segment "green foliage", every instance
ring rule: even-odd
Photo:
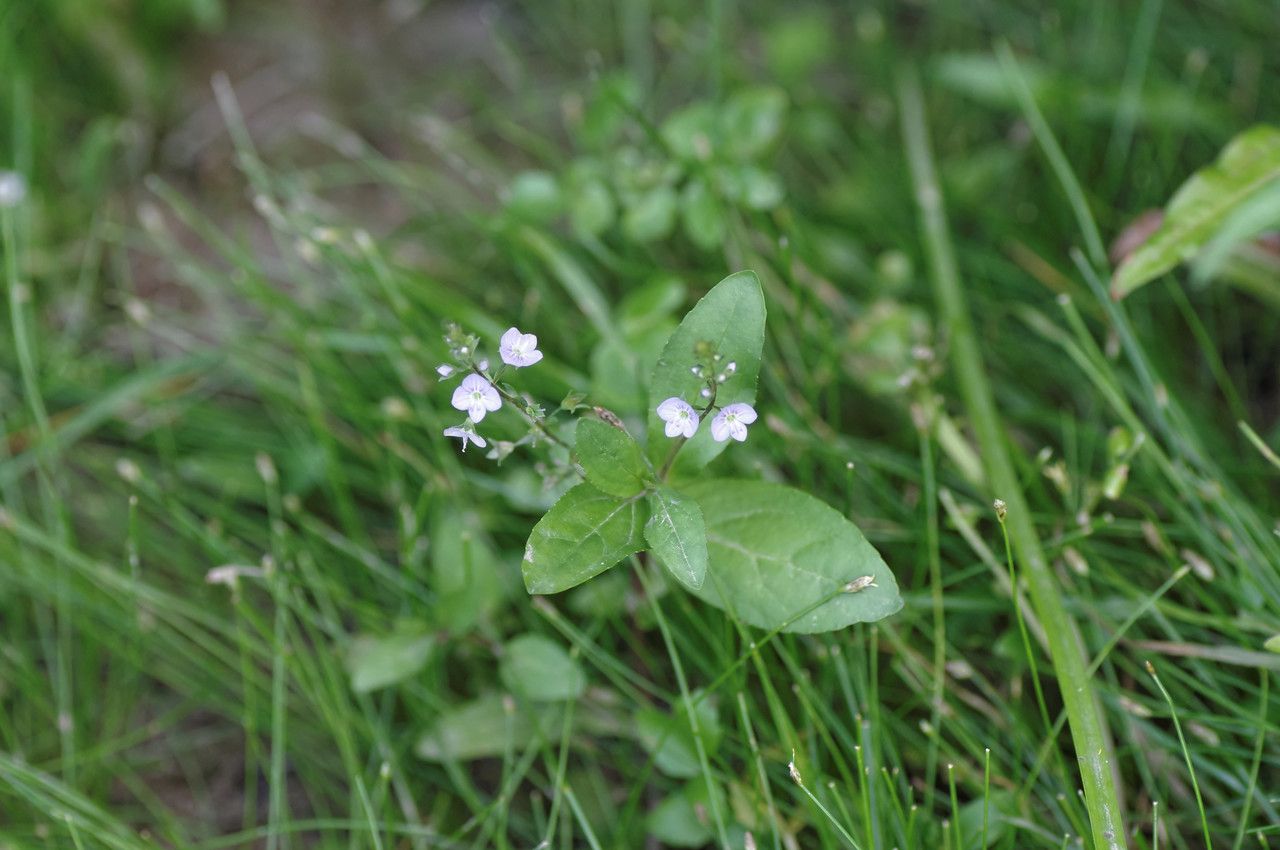
[[[704,584],[708,563],[706,530],[701,512],[696,502],[668,487],[659,485],[649,495],[649,518],[644,531],[646,541],[653,552],[676,578],[689,589],[696,590]]]
[[[601,492],[620,497],[631,497],[645,490],[651,475],[640,448],[633,438],[622,428],[594,418],[585,417],[580,419],[576,429],[575,451],[578,462],[583,468],[588,482]]]
[[[572,658],[561,645],[550,639],[537,634],[526,634],[514,638],[505,645],[500,668],[500,675],[504,685],[517,695],[536,702],[550,702],[577,699],[586,688],[586,677],[577,661]]]
[[[852,523],[823,503],[802,492],[773,483],[708,478],[686,486],[687,492],[700,504],[706,524],[709,559],[709,580],[695,593],[707,602],[730,611],[743,621],[762,628],[804,633],[831,631],[857,623],[882,619],[900,610],[903,604],[894,577],[879,554]],[[851,593],[841,592],[844,585],[870,575],[875,584]]]
[[[436,644],[434,635],[423,631],[397,633],[384,637],[361,635],[354,637],[347,653],[346,662],[353,690],[358,693],[367,693],[406,680],[421,671],[431,657]]]
[[[628,497],[612,496],[582,482],[561,497],[534,527],[527,543],[522,565],[525,586],[530,594],[557,593],[582,583],[643,548],[642,530],[646,517],[646,504],[639,494]]]
[[[694,731],[687,712],[682,705],[673,712],[666,712],[655,709],[643,709],[635,716],[635,729],[640,742],[653,758],[656,768],[666,775],[677,778],[692,778],[699,774],[700,766],[697,756]],[[694,705],[699,736],[706,752],[714,754],[724,734],[713,701],[703,699]]]
[[[1280,129],[1263,124],[1241,133],[1224,148],[1216,162],[1193,175],[1177,192],[1168,203],[1162,225],[1145,243],[1125,259],[1116,270],[1111,286],[1112,297],[1121,298],[1191,258],[1215,236],[1234,213],[1264,189],[1280,181]]]
[[[713,287],[684,318],[666,343],[650,383],[648,456],[660,465],[670,449],[670,440],[663,435],[663,427],[655,412],[658,404],[672,396],[694,401],[705,382],[691,371],[700,364],[697,354],[698,343],[709,343],[722,359],[718,365],[736,364],[736,377],[721,388],[717,403],[754,402],[764,340],[766,308],[758,277],[752,271],[734,273]],[[703,426],[696,435],[679,449],[677,471],[692,471],[703,467],[723,451],[725,444],[713,441],[709,428]]]

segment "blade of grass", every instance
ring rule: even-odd
[[[1100,703],[1085,672],[1085,652],[1078,628],[1068,613],[1046,559],[1007,448],[957,268],[928,139],[920,87],[914,70],[906,69],[898,79],[903,131],[920,212],[932,279],[944,326],[950,328],[954,369],[985,460],[990,488],[1007,503],[1010,538],[1024,568],[1033,604],[1046,632],[1081,769],[1094,846],[1116,850],[1127,847],[1118,791],[1111,760],[1112,747]]]

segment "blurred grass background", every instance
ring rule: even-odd
[[[1150,847],[1157,800],[1162,846],[1203,847],[1201,816],[1169,710],[1142,665],[1153,660],[1178,709],[1215,846],[1264,846],[1277,839],[1280,713],[1267,682],[1280,657],[1261,648],[1280,628],[1277,472],[1236,427],[1246,421],[1271,447],[1280,443],[1280,276],[1269,257],[1198,287],[1174,275],[1112,307],[1070,255],[1084,240],[992,49],[1007,40],[1108,241],[1168,196],[1240,130],[1280,115],[1280,21],[1270,1],[780,5],[762,3],[184,2],[0,2],[0,166],[27,176],[29,200],[4,214],[4,343],[0,348],[0,844],[21,847],[557,847],[756,846],[977,847],[984,803],[991,847],[1058,847],[1088,833],[1070,739],[1044,728],[1013,615],[1002,552],[931,300],[894,95],[898,68],[919,69],[961,270],[1028,497],[1089,651],[1117,750],[1126,842]],[[887,622],[832,635],[776,638],[755,653],[748,631],[672,587],[655,590],[690,685],[708,690],[701,727],[721,805],[712,805],[680,712],[674,667],[643,589],[624,566],[565,596],[531,602],[519,587],[518,560],[529,527],[553,496],[526,455],[497,464],[443,442],[449,390],[434,381],[443,321],[456,320],[491,343],[510,323],[538,333],[548,357],[528,384],[549,402],[585,390],[629,419],[642,412],[643,363],[684,309],[723,275],[748,266],[763,275],[770,312],[761,412],[751,443],[719,461],[720,472],[785,479],[849,513],[883,552],[905,590],[907,609]],[[674,155],[652,132],[690,103],[720,104],[762,85],[786,94],[781,138],[753,160],[784,189],[778,205],[723,204],[723,238],[708,246],[644,214],[583,228],[584,185],[669,177]],[[514,700],[498,668],[512,638],[533,631],[572,648],[590,686],[570,710]],[[1143,435],[1122,492],[1103,493],[1124,454],[1118,426]],[[791,754],[826,813],[787,776]],[[1047,659],[1040,657],[1051,715],[1061,707]],[[241,575],[233,588],[205,581],[217,566]]]

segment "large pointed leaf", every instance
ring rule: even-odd
[[[765,329],[766,308],[759,280],[753,271],[742,271],[729,276],[710,290],[686,316],[670,338],[656,367],[650,386],[649,433],[649,456],[660,464],[674,443],[664,435],[663,424],[656,414],[656,406],[668,397],[679,397],[698,408],[702,400],[698,395],[705,383],[690,371],[695,364],[695,346],[700,342],[708,342],[721,354],[723,363],[735,362],[737,371],[718,389],[717,402],[721,406],[737,402],[754,403]],[[679,450],[680,469],[691,470],[704,466],[724,449],[725,444],[712,441],[709,423],[704,423],[695,436]]]
[[[1120,265],[1114,276],[1111,289],[1113,297],[1119,299],[1192,257],[1210,240],[1230,215],[1262,189],[1280,179],[1280,128],[1261,124],[1240,134],[1226,146],[1216,162],[1193,175],[1176,193],[1166,208],[1164,221],[1158,230]]]
[[[586,482],[574,487],[558,500],[535,526],[527,543],[522,568],[526,588],[530,594],[557,593],[577,585],[608,569],[627,556],[644,548],[642,530],[647,515],[642,494],[623,498],[604,493]]]
[[[695,590],[703,586],[708,562],[706,532],[702,514],[696,502],[666,486],[660,486],[649,495],[650,516],[644,531],[646,541],[671,574],[689,588]]]
[[[808,494],[775,483],[716,479],[705,479],[684,489],[701,506],[707,530],[709,560],[708,579],[695,595],[752,625],[770,630],[787,624],[785,631],[805,633],[832,631],[854,623],[876,621],[897,612],[903,605],[895,579],[877,551],[843,515]],[[850,583],[871,575],[873,584],[854,592],[843,592],[812,610],[804,612]]]

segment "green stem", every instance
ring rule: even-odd
[[[908,67],[901,73],[898,87],[903,129],[936,298],[945,330],[950,334],[953,367],[984,458],[989,488],[1008,505],[1007,523],[1012,544],[1022,566],[1033,605],[1045,630],[1079,762],[1094,846],[1100,850],[1120,850],[1127,847],[1118,790],[1112,764],[1113,748],[1099,699],[1086,672],[1086,654],[1077,625],[1069,616],[1033,523],[1008,450],[959,275],[928,140],[921,92],[915,72]]]

